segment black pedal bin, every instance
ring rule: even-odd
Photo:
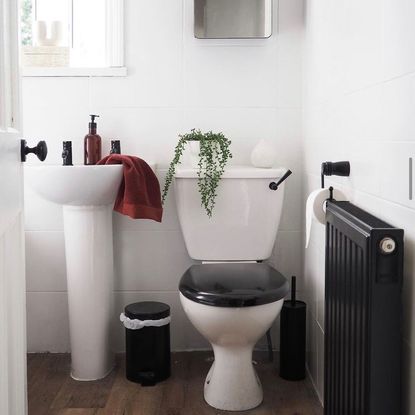
[[[126,339],[126,375],[127,379],[133,382],[139,383],[143,386],[151,386],[170,377],[171,371],[170,332],[170,323],[160,327],[146,326],[139,329],[125,329]],[[158,302],[139,302],[126,306],[124,312],[125,316],[132,320],[158,320],[166,318],[170,316],[170,307],[166,304]]]

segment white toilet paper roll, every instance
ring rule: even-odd
[[[313,219],[321,224],[325,224],[326,201],[331,196],[328,188],[314,190],[310,195],[307,200],[306,207],[306,249],[308,246],[311,234],[312,223]],[[347,199],[344,193],[337,189],[333,189],[333,198],[337,201],[343,201],[347,200]]]

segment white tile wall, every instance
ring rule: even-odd
[[[26,300],[27,302],[27,347],[29,352],[35,351],[38,352],[66,352],[69,348],[69,330],[68,309],[67,296],[66,292],[60,292],[46,291],[44,292],[28,292]]]
[[[413,119],[415,96],[414,80],[415,76],[415,27],[412,23],[415,17],[414,2],[407,0],[382,0],[335,2],[328,0],[306,0],[304,81],[303,200],[309,192],[319,186],[319,169],[322,161],[351,160],[351,178],[333,178],[328,182],[346,191],[351,201],[372,213],[405,230],[405,262],[403,296],[404,326],[404,355],[403,398],[405,415],[415,415],[415,370],[414,365],[415,349],[414,288],[415,268],[414,260],[415,244],[415,202],[408,199],[408,157],[415,157],[415,131]],[[321,397],[323,397],[323,346],[324,310],[322,298],[324,272],[324,234],[322,226],[315,225],[311,242],[305,253],[304,276],[309,304],[309,346],[308,363],[310,373]]]
[[[64,247],[64,236],[62,231],[26,231],[26,260],[27,278],[26,285],[29,292],[65,292],[67,288],[66,283],[66,267]]]
[[[192,0],[126,0],[126,37],[125,53],[129,76],[122,78],[23,78],[24,134],[32,143],[39,139],[47,139],[50,152],[46,163],[59,164],[62,140],[73,140],[74,163],[83,163],[83,138],[87,131],[90,113],[99,113],[98,130],[104,140],[103,151],[108,152],[110,138],[120,138],[123,152],[157,162],[161,182],[179,134],[197,128],[223,131],[233,141],[234,163],[247,163],[253,146],[261,138],[272,139],[280,150],[278,164],[291,168],[295,173],[287,183],[286,202],[273,261],[287,275],[300,274],[301,250],[301,119],[301,52],[303,0],[275,0],[274,36],[267,40],[195,40],[192,31]],[[164,301],[171,305],[173,314],[172,331],[172,347],[177,350],[204,348],[208,346],[190,325],[179,304],[177,285],[182,273],[192,262],[186,252],[177,218],[173,193],[165,206],[163,224],[142,220],[135,221],[114,213],[114,229],[116,284],[116,302],[118,311],[131,302],[149,299]],[[24,194],[26,200],[28,351],[69,351],[62,216],[61,209],[40,199],[27,187]],[[114,338],[118,351],[123,349],[122,326],[116,325]],[[278,321],[273,329],[274,341],[278,346]],[[38,163],[32,157],[28,163]]]

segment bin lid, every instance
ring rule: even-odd
[[[148,320],[157,320],[165,318],[170,315],[170,306],[164,303],[153,301],[144,301],[130,304],[125,307],[124,312],[127,317],[131,319]]]

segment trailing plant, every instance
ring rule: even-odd
[[[200,144],[200,149],[198,167],[198,189],[201,196],[201,204],[204,208],[208,216],[211,217],[215,204],[219,182],[224,172],[225,167],[229,159],[233,157],[229,149],[231,141],[224,136],[223,133],[214,133],[210,131],[203,134],[200,130],[192,129],[190,133],[179,135],[179,140],[175,148],[174,156],[167,172],[162,197],[162,202],[164,204],[176,170],[177,165],[181,163],[181,158],[188,142],[197,140]]]

